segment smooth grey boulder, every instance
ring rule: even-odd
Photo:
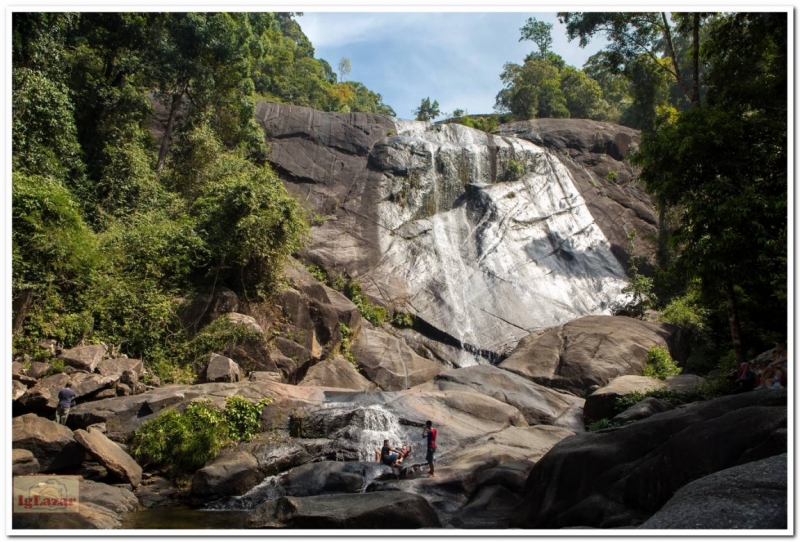
[[[303,386],[319,386],[367,391],[376,391],[381,389],[362,375],[354,365],[340,356],[336,356],[322,361],[311,367],[304,378],[298,385]]]
[[[210,360],[205,371],[206,379],[207,382],[225,382],[232,383],[240,381],[242,376],[240,367],[231,359],[212,352]]]
[[[638,529],[788,529],[788,506],[787,495],[788,474],[786,453],[761,460],[747,463],[717,472],[694,481],[684,486],[654,515],[638,527]]]
[[[515,407],[524,415],[528,425],[553,425],[567,428],[573,431],[583,431],[582,412],[584,400],[574,396],[549,389],[508,371],[489,365],[478,365],[457,369],[452,369],[438,374],[431,384],[443,392],[456,386],[464,386]]]
[[[93,457],[109,471],[122,480],[129,483],[136,489],[141,483],[143,470],[130,455],[117,444],[108,439],[101,431],[90,427],[88,430],[78,429],[74,432],[74,439]]]
[[[62,351],[58,357],[64,360],[64,363],[78,369],[92,373],[107,353],[106,345],[98,344],[94,345],[78,347]]]
[[[258,470],[258,462],[252,454],[242,451],[234,451],[219,456],[193,475],[191,485],[191,492],[193,496],[200,497],[242,495],[259,483],[263,477]]]
[[[12,449],[12,475],[15,476],[37,473],[40,471],[40,464],[31,451],[23,449]]]
[[[678,353],[682,351],[682,341],[677,327],[669,324],[648,322],[620,316],[586,316],[562,325],[534,332],[523,339],[510,355],[498,366],[546,386],[565,390],[583,397],[593,385],[604,386],[616,377],[626,375],[641,375],[650,348],[657,346],[668,348],[675,358],[681,361]]]
[[[525,498],[516,511],[512,526],[523,528],[559,528],[577,526],[606,528],[635,526],[645,521],[665,505],[680,488],[693,481],[719,471],[786,452],[787,395],[785,390],[768,390],[718,398],[661,413],[620,428],[577,434],[558,443],[534,466],[526,483]]]
[[[291,470],[282,478],[281,483],[285,489],[286,495],[300,497],[346,493],[355,493],[363,490],[367,482],[367,478],[374,478],[382,473],[391,473],[391,468],[376,462],[371,463],[322,461],[302,465]]]
[[[228,321],[233,326],[242,326],[250,332],[254,333],[263,334],[263,330],[254,317],[236,312],[229,312],[221,315],[220,317]]]
[[[361,332],[350,349],[354,355],[366,378],[384,390],[391,391],[407,389],[430,380],[444,369],[441,365],[418,355],[400,340],[379,329],[368,324],[364,324]]]
[[[689,392],[700,386],[702,386],[707,383],[706,379],[697,375],[687,374],[681,374],[679,375],[669,376],[665,379],[668,389],[678,392]]]
[[[612,417],[616,414],[616,400],[632,392],[644,392],[666,388],[667,384],[659,379],[643,376],[625,375],[616,378],[587,397],[584,407],[584,419],[589,422]]]
[[[144,374],[144,367],[141,360],[128,358],[112,358],[106,359],[100,362],[97,367],[97,372],[104,376],[120,378],[124,371],[133,371],[140,380]]]
[[[31,452],[40,465],[40,472],[53,472],[66,468],[80,465],[83,461],[85,456],[83,448],[76,442],[70,429],[53,421],[42,418],[34,414],[20,416],[12,419],[12,438],[13,448],[27,450]]]
[[[512,492],[518,492],[523,490],[528,476],[535,463],[528,460],[516,460],[502,463],[495,467],[482,471],[478,476],[476,480],[476,486],[500,485],[505,487]]]
[[[652,397],[648,397],[613,417],[610,422],[618,425],[622,425],[646,418],[659,413],[674,409],[675,407],[665,401]]]
[[[107,509],[119,514],[132,512],[138,510],[138,501],[135,494],[130,490],[124,487],[116,486],[89,480],[80,480],[81,503],[90,503]]]
[[[284,497],[261,504],[253,511],[248,519],[248,528],[350,529],[413,529],[442,527],[435,512],[426,499],[419,495],[400,492],[376,492],[372,493],[345,494],[305,497]]]
[[[292,440],[276,443],[256,440],[249,443],[245,443],[238,446],[236,450],[246,451],[253,455],[256,459],[258,463],[258,467],[264,476],[271,476],[309,462],[313,459],[306,449]]]
[[[254,371],[249,374],[248,380],[252,382],[262,382],[266,381],[273,382],[282,382],[283,377],[282,373],[275,371]]]

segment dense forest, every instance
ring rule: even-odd
[[[292,198],[266,162],[267,148],[254,116],[256,100],[278,101],[329,111],[395,114],[379,94],[354,81],[340,81],[328,62],[318,58],[292,13],[14,13],[13,18],[13,255],[14,355],[37,359],[39,340],[54,339],[64,346],[103,341],[117,352],[140,358],[166,383],[192,379],[192,363],[238,330],[212,329],[192,337],[176,316],[183,298],[224,285],[251,302],[267,301],[281,282],[281,262],[304,244],[313,216]],[[496,118],[474,119],[457,110],[452,121],[490,130],[500,121],[548,117],[584,118],[619,123],[643,130],[641,150],[633,157],[660,213],[659,253],[631,269],[631,288],[640,313],[653,308],[692,333],[697,370],[744,359],[787,337],[787,21],[786,14],[560,13],[567,35],[584,46],[595,35],[604,34],[610,44],[578,70],[551,50],[553,27],[530,18],[520,33],[537,47],[522,63],[503,66]],[[160,145],[151,132],[154,104],[161,107],[166,118]],[[438,116],[438,103],[427,98],[416,115],[429,119]]]

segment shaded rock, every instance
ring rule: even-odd
[[[84,459],[84,449],[74,440],[72,431],[64,426],[33,414],[27,414],[12,419],[12,436],[13,448],[27,450],[31,452],[41,467],[40,472],[53,472],[66,468],[80,465]]]
[[[281,382],[283,377],[280,372],[264,371],[255,371],[249,374],[249,381],[254,382],[262,382],[266,381],[275,382]]]
[[[28,388],[23,384],[19,381],[16,380],[12,380],[12,401],[15,401],[22,397],[26,393]]]
[[[40,466],[38,460],[36,459],[31,451],[24,449],[12,449],[12,475],[15,476],[37,473],[40,471]]]
[[[780,438],[772,438],[777,433],[785,433],[787,416],[785,389],[723,397],[660,413],[621,428],[576,435],[560,442],[535,465],[526,483],[525,498],[516,511],[512,526],[527,528],[554,528],[581,526],[605,528],[640,524],[662,508],[678,489],[693,481],[718,471],[785,452],[775,445],[763,446],[766,441],[780,442]]]
[[[89,372],[93,372],[97,366],[107,353],[107,349],[103,344],[78,347],[62,351],[59,357],[64,360],[65,364],[69,365],[75,368]]]
[[[271,476],[309,462],[313,459],[309,453],[301,446],[290,440],[278,443],[268,443],[256,441],[240,445],[238,449],[251,453],[257,460],[259,470],[266,476]]]
[[[134,492],[143,508],[150,508],[170,503],[172,500],[181,495],[181,491],[168,479],[161,476],[151,476],[143,480],[138,489]]]
[[[70,382],[78,400],[97,391],[112,385],[116,378],[82,372],[77,372],[70,375],[63,373],[52,375],[40,381],[34,386],[19,400],[22,405],[29,410],[42,412],[55,410],[58,403],[58,393],[65,388],[66,383]]]
[[[142,361],[137,359],[123,358],[113,358],[101,361],[97,367],[97,372],[104,376],[119,378],[125,371],[133,371],[136,375],[137,379],[141,379],[144,374],[144,367]]]
[[[75,440],[81,445],[109,471],[122,480],[128,482],[135,488],[141,483],[142,469],[120,446],[110,440],[101,432],[95,429],[89,428],[88,431],[81,429],[77,429],[74,434]]]
[[[365,487],[367,478],[374,478],[381,473],[391,473],[391,468],[376,462],[371,463],[323,461],[305,464],[289,471],[283,478],[281,482],[285,489],[286,495],[300,497],[346,493],[357,493]]]
[[[366,323],[361,332],[353,344],[351,350],[366,377],[382,389],[387,391],[407,389],[430,380],[443,370],[443,366],[419,356],[400,340]]]
[[[212,352],[210,360],[205,371],[206,379],[207,382],[237,382],[241,380],[241,369],[233,360]]]
[[[258,470],[258,462],[252,454],[242,451],[235,451],[220,456],[195,473],[192,479],[191,488],[192,495],[200,497],[242,495],[259,483],[263,477]]]
[[[648,397],[613,417],[610,421],[618,425],[622,425],[646,418],[658,413],[674,409],[675,407],[665,401],[652,397]]]
[[[670,376],[666,378],[667,388],[673,391],[680,392],[686,392],[694,390],[696,387],[704,385],[708,381],[704,378],[696,375],[686,374],[682,374],[680,375]]]
[[[535,463],[528,460],[519,460],[517,461],[510,461],[502,463],[497,466],[481,472],[477,478],[476,483],[477,487],[489,485],[500,485],[505,487],[512,492],[518,492],[524,489],[527,478]]]
[[[380,388],[360,374],[354,365],[340,356],[336,356],[322,361],[311,367],[304,378],[298,385],[303,386],[320,386],[368,391],[376,391]]]
[[[12,529],[22,529],[115,529],[121,527],[120,515],[104,507],[91,503],[81,503],[76,513],[60,513],[56,514],[50,513],[17,513],[12,516]]]
[[[203,327],[216,319],[224,313],[238,312],[239,306],[238,296],[232,290],[222,287],[214,289],[213,294],[197,295],[185,301],[180,310],[180,316],[183,326],[192,334],[196,333]]]
[[[88,480],[80,480],[81,504],[90,503],[99,506],[116,513],[121,514],[136,511],[139,507],[137,498],[133,492],[123,487],[115,486]]]
[[[451,522],[454,527],[461,528],[507,528],[509,521],[522,497],[519,493],[515,493],[503,485],[486,485],[479,488],[474,496],[470,499],[468,503]]]
[[[426,499],[418,495],[399,492],[377,492],[379,493],[329,495],[317,497],[285,497],[259,505],[252,513],[248,521],[248,527],[254,528],[274,527],[278,528],[373,529],[410,529],[442,527],[435,513]]]
[[[439,390],[446,391],[452,384],[463,385],[517,408],[525,417],[529,425],[554,425],[568,428],[573,431],[583,431],[582,410],[584,401],[582,399],[546,388],[508,371],[490,365],[478,365],[459,369],[451,369],[436,376],[433,383]]]
[[[47,363],[37,362],[33,362],[28,370],[26,371],[27,375],[38,380],[47,375],[51,369],[51,365]]]
[[[234,326],[243,326],[249,331],[255,333],[263,334],[263,330],[254,317],[234,312],[230,312],[221,315],[220,318],[224,318]]]
[[[758,461],[748,463],[723,470],[696,480],[684,486],[657,512],[638,528],[645,529],[787,529],[788,521],[787,482],[788,477],[786,453]]]
[[[646,322],[621,316],[586,316],[559,326],[535,332],[523,339],[507,359],[500,363],[500,367],[529,378],[542,385],[566,390],[582,397],[590,387],[596,385],[604,386],[616,377],[624,375],[641,375],[649,349],[654,346],[667,347],[675,359],[682,360],[676,354],[679,349],[678,327],[667,324]]]
[[[615,378],[607,385],[599,389],[587,397],[584,407],[584,417],[587,422],[595,421],[604,418],[611,418],[616,412],[615,400],[633,392],[644,392],[668,387],[663,381],[651,377],[628,375]]]

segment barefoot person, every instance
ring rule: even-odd
[[[426,460],[429,466],[429,476],[432,477],[435,475],[435,460],[434,456],[437,447],[436,442],[437,434],[437,430],[432,427],[432,421],[427,420],[423,432],[423,438],[427,438],[427,451]]]
[[[379,453],[376,449],[376,456],[379,455],[380,462],[391,467],[398,466],[398,460],[403,457],[403,451],[391,447],[389,439],[385,439],[383,446]]]

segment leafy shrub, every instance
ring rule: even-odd
[[[405,312],[399,311],[395,311],[393,315],[391,320],[391,324],[399,328],[409,328],[413,327],[415,319],[413,314]]]
[[[630,255],[628,269],[628,274],[629,278],[628,283],[622,290],[623,293],[631,294],[631,300],[627,309],[631,316],[639,318],[643,317],[646,310],[657,304],[657,298],[654,292],[654,283],[653,279],[639,273],[639,267],[642,263],[640,258],[634,255],[635,246],[636,230],[632,230],[628,235],[628,254]]]
[[[617,177],[617,173],[613,171],[609,171],[606,176],[606,179],[612,181],[614,181]]]
[[[603,418],[601,419],[590,423],[586,425],[586,432],[592,432],[597,431],[605,429],[615,428],[619,426],[607,418]]]
[[[501,176],[502,180],[509,181],[514,181],[522,177],[525,173],[525,165],[522,161],[512,158],[511,158],[506,165],[506,168]]]
[[[170,410],[147,422],[135,432],[130,447],[132,455],[142,466],[166,468],[175,478],[190,474],[203,467],[205,463],[214,458],[227,444],[251,440],[260,427],[259,416],[264,406],[273,400],[267,397],[256,403],[252,403],[241,397],[235,396],[226,399],[226,407],[223,411],[213,406],[208,400],[191,402],[183,413]]]
[[[643,376],[653,377],[662,380],[666,379],[666,377],[680,374],[682,370],[671,357],[669,352],[665,347],[655,346],[648,351],[647,358],[647,363],[643,369]]]
[[[387,316],[386,309],[382,307],[374,305],[362,293],[360,284],[355,281],[349,281],[344,288],[344,293],[357,307],[362,317],[374,325],[378,326],[385,322]]]
[[[699,289],[693,288],[683,296],[675,298],[668,303],[661,313],[660,321],[670,323],[680,327],[687,331],[692,339],[696,339],[705,336],[708,331],[708,310],[702,306],[699,297]]]
[[[328,276],[326,272],[318,266],[314,265],[309,265],[305,267],[309,272],[315,279],[321,283],[326,284],[328,281]]]
[[[357,370],[361,370],[355,357],[351,350],[351,329],[345,324],[340,321],[339,326],[341,337],[340,352],[345,359],[352,364]]]
[[[253,439],[260,428],[260,422],[259,418],[264,407],[272,402],[272,398],[264,398],[256,403],[252,403],[246,399],[240,396],[226,397],[226,406],[223,414],[228,427],[228,435],[232,440],[242,442],[248,442]]]

